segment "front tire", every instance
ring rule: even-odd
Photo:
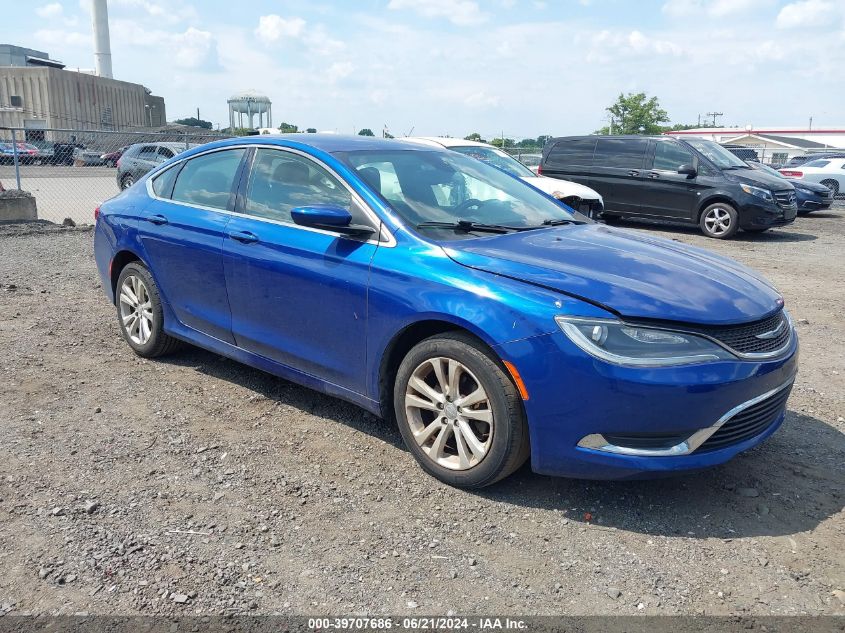
[[[408,449],[427,472],[447,484],[463,488],[480,488],[491,484],[511,474],[525,462],[529,453],[528,429],[520,396],[514,384],[492,354],[476,339],[466,334],[452,332],[428,338],[412,348],[400,365],[394,387],[394,409],[399,428]]]
[[[133,262],[126,265],[121,272],[116,287],[116,301],[118,323],[124,339],[138,356],[152,358],[167,354],[175,350],[179,345],[179,341],[165,333],[163,329],[163,311],[159,293],[156,284],[147,268],[138,262]]]
[[[718,239],[728,239],[734,236],[739,229],[738,215],[734,207],[726,203],[721,202],[717,202],[706,207],[701,214],[699,223],[701,230],[706,236]]]
[[[826,179],[828,180],[821,181],[820,185],[821,184],[829,188],[832,192],[834,199],[839,193],[839,184],[837,180]]]
[[[126,174],[128,175],[123,176],[121,180],[121,189],[123,190],[127,189],[133,185],[135,181],[134,177],[130,174]]]

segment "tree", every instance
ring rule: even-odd
[[[298,133],[298,126],[284,122],[283,121],[279,127],[280,133]]]
[[[486,142],[478,132],[474,132],[463,138],[465,139],[464,140],[470,141],[481,142]]]
[[[537,137],[536,141],[536,145],[539,147],[544,147],[547,142],[552,138],[554,138],[550,135],[541,135]]]
[[[505,147],[514,147],[516,143],[514,139],[508,138],[495,138],[490,141],[491,145],[502,148]]]
[[[190,117],[186,118],[180,119],[173,121],[177,124],[188,126],[199,127],[205,129],[212,129],[213,125],[212,122],[199,119],[195,117]]]
[[[358,135],[365,136],[371,136],[369,137],[375,136],[371,129],[367,128],[363,128],[365,129],[361,129],[358,133]]]
[[[315,128],[307,128],[306,131],[306,133],[317,133],[317,129]]]
[[[645,93],[629,93],[626,95],[620,94],[615,103],[605,109],[612,117],[612,126],[607,126],[597,131],[598,134],[607,134],[611,133],[618,134],[660,134],[664,128],[660,125],[669,121],[668,113],[660,107],[658,99],[654,97],[648,98]]]

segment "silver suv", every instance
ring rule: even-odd
[[[117,182],[120,189],[125,189],[131,186],[139,179],[158,165],[189,148],[190,144],[182,142],[157,142],[153,143],[140,143],[129,146],[119,159],[117,165]]]

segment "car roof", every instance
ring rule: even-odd
[[[226,144],[243,143],[255,143],[264,144],[282,141],[279,145],[284,145],[289,142],[307,146],[329,153],[365,150],[389,150],[403,149],[420,150],[419,145],[412,142],[407,142],[403,139],[388,139],[367,136],[312,133],[294,133],[292,134],[284,134],[256,135],[229,139]]]
[[[446,148],[453,147],[466,147],[470,146],[489,147],[495,147],[487,143],[485,143],[450,137],[408,137],[403,140],[428,144],[436,144]]]

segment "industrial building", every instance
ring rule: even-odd
[[[45,131],[51,129],[94,130],[130,130],[140,128],[160,127],[166,124],[165,101],[142,85],[112,78],[112,72],[106,0],[95,0],[92,4],[94,54],[96,70],[92,72],[69,70],[59,61],[51,58],[47,52],[0,43],[0,127],[25,128],[27,141],[59,140],[63,135]]]
[[[703,138],[727,145],[737,145],[754,149],[765,162],[780,163],[784,162],[793,156],[829,150],[845,148],[845,128],[841,127],[832,128],[770,127],[757,127],[749,125],[745,127],[711,127],[667,132],[664,134],[678,138]]]

